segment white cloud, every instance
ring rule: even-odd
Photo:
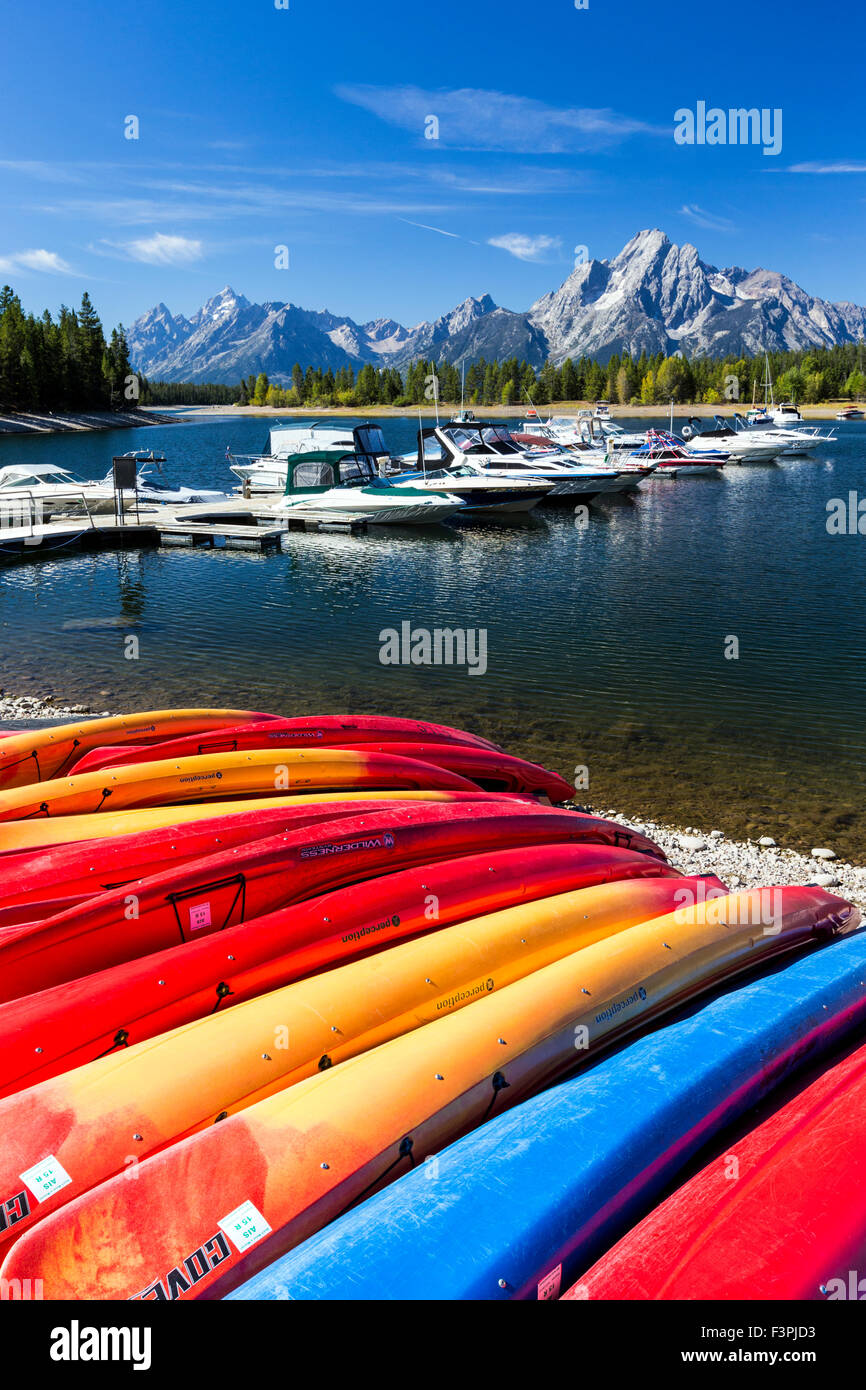
[[[203,246],[200,240],[190,239],[179,236],[156,233],[151,236],[134,240],[125,244],[124,248],[132,260],[157,265],[186,265],[200,259],[203,253]]]
[[[840,160],[828,163],[812,162],[806,162],[790,166],[786,172],[822,174],[835,174],[866,173],[866,161],[844,161]]]
[[[719,216],[703,209],[696,205],[684,205],[680,210],[680,215],[687,218],[700,227],[712,230],[724,232],[735,230],[734,225],[729,219]]]
[[[514,233],[488,239],[488,244],[506,251],[513,256],[524,261],[539,261],[544,259],[546,253],[561,251],[561,239],[542,235],[533,237]]]
[[[70,274],[74,273],[68,263],[56,253],[41,249],[34,249],[18,252],[6,257],[0,257],[0,271],[11,272],[22,270],[29,270],[46,273],[63,274]]]
[[[416,133],[423,140],[426,118],[431,114],[439,117],[441,145],[454,147],[532,153],[563,153],[607,148],[636,133],[670,136],[667,128],[656,127],[608,109],[554,108],[540,101],[499,92],[470,88],[434,91],[408,86],[391,88],[343,84],[335,90],[342,100],[364,108],[388,123]]]

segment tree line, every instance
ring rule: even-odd
[[[151,404],[232,404],[289,408],[365,407],[383,405],[407,408],[434,402],[480,406],[532,404],[540,407],[562,402],[606,400],[621,405],[657,405],[698,403],[717,404],[731,410],[763,398],[764,360],[744,357],[696,358],[642,354],[638,359],[616,353],[604,365],[593,358],[567,359],[558,367],[549,361],[538,371],[517,357],[491,362],[482,359],[466,368],[464,380],[454,363],[417,360],[404,371],[367,364],[356,371],[349,365],[336,370],[294,365],[290,385],[271,381],[265,372],[242,379],[237,387],[213,384],[146,382],[141,397]],[[794,399],[803,404],[866,396],[866,373],[863,369],[863,345],[846,344],[827,349],[768,354],[776,399]]]
[[[198,404],[320,408],[343,406],[355,409],[383,405],[407,408],[439,401],[486,407],[606,399],[615,405],[714,403],[731,409],[763,396],[764,359],[739,356],[685,358],[680,355],[615,353],[605,364],[587,356],[555,365],[549,360],[538,370],[517,357],[488,361],[483,358],[465,368],[465,379],[454,363],[417,360],[403,370],[370,364],[323,369],[295,364],[289,381],[275,382],[262,371],[235,384],[151,382],[131,369],[125,330],[119,325],[106,340],[101,322],[86,291],[77,310],[62,306],[56,319],[46,310],[40,317],[25,312],[10,286],[0,290],[0,409],[20,411],[126,410],[139,404],[164,405]],[[864,397],[866,390],[862,343],[768,355],[776,398],[808,403]]]
[[[56,319],[46,310],[40,317],[24,312],[19,298],[8,285],[0,289],[0,409],[15,411],[104,411],[128,409],[138,405],[139,383],[130,366],[128,346],[123,326],[115,327],[108,340],[87,291],[77,311],[62,305]]]

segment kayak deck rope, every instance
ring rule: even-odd
[[[384,1170],[381,1174],[370,1183],[361,1193],[357,1195],[332,1219],[336,1220],[361,1201],[368,1193],[379,1185],[405,1158],[409,1159],[410,1170],[416,1166],[413,1154],[414,1141],[411,1136],[406,1136],[401,1140],[397,1156]]]
[[[220,931],[226,929],[239,902],[240,904],[238,922],[245,921],[246,889],[246,877],[242,871],[237,874],[202,884],[195,887],[166,895],[165,901],[172,906],[182,942],[186,944],[188,940],[179,912],[179,904],[186,900],[234,886],[236,890],[221,923],[215,930]]]

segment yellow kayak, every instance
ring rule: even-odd
[[[160,1152],[117,1175],[38,1221],[11,1246],[0,1271],[3,1280],[40,1278],[47,1299],[159,1299],[219,1297],[324,1226],[351,1205],[503,1108],[518,1102],[682,1002],[782,952],[856,926],[859,915],[841,900],[816,889],[775,889],[772,922],[764,922],[760,892],[727,895],[615,933],[433,1022],[280,1091]],[[35,1169],[18,1168],[24,1204],[47,1210],[62,1185],[75,1180],[53,1152],[43,1155]],[[130,1159],[138,1141],[130,1123]]]
[[[94,1061],[0,1101],[0,1193],[13,1188],[19,1175],[52,1154],[71,1179],[56,1196],[0,1236],[0,1243],[22,1233],[32,1222],[124,1168],[134,1131],[136,1160],[322,1070],[459,1009],[587,945],[672,909],[695,880],[672,877],[608,882],[491,913],[285,987]],[[65,1116],[62,1138],[57,1131],[57,1115]]]
[[[478,791],[476,784],[444,769],[409,758],[380,753],[330,749],[230,752],[111,768],[0,792],[0,821],[92,814],[138,807],[180,803],[221,801],[242,796],[368,788]]]
[[[237,710],[193,709],[168,709],[94,719],[13,734],[0,740],[0,789],[4,790],[56,779],[69,771],[77,760],[93,749],[108,745],[148,745],[167,739],[272,719],[274,716]]]

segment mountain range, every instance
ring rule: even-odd
[[[557,363],[586,354],[604,363],[616,352],[725,356],[823,347],[866,339],[866,309],[847,302],[833,303],[811,296],[783,273],[765,270],[719,269],[702,261],[693,244],[676,245],[659,229],[639,231],[612,260],[587,259],[561,285],[521,313],[497,306],[489,295],[471,297],[438,319],[408,328],[386,317],[362,324],[329,312],[306,310],[291,303],[254,304],[227,286],[190,318],[172,314],[162,302],[138,319],[127,332],[132,366],[151,379],[234,384],[243,376],[265,372],[274,383],[289,384],[294,364],[332,369],[369,363],[401,369],[419,357],[462,363],[516,357],[539,367],[549,358]]]

